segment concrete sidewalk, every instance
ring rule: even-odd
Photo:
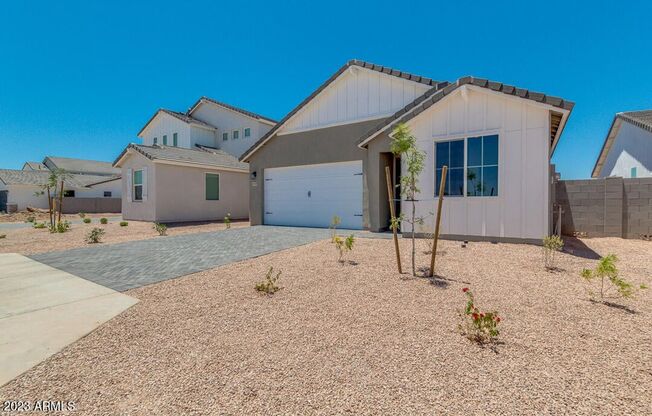
[[[102,324],[136,303],[136,299],[17,254],[0,254],[0,387],[14,378],[93,330]]]

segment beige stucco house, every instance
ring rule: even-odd
[[[122,211],[124,219],[163,222],[181,222],[221,220],[228,215],[233,219],[247,219],[249,215],[249,169],[247,164],[239,161],[238,156],[273,127],[275,122],[268,118],[203,96],[185,113],[161,109],[156,112],[138,134],[144,144],[129,144],[113,164],[122,171]]]

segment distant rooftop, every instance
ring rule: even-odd
[[[58,169],[62,169],[70,173],[76,174],[104,176],[119,175],[120,173],[120,169],[114,168],[110,162],[69,158],[52,156],[47,156],[42,163],[51,170]]]
[[[209,147],[203,146],[198,146],[192,149],[164,146],[148,146],[132,143],[120,154],[114,163],[115,166],[125,155],[131,148],[151,160],[160,160],[208,166],[242,170],[248,170],[248,164],[239,162],[237,158],[223,151]]]
[[[51,173],[49,170],[20,170],[0,169],[0,182],[9,185],[35,185],[40,186],[46,184]],[[94,184],[119,178],[119,176],[96,175],[78,174],[70,174],[65,181],[68,186],[74,188],[85,188]]]

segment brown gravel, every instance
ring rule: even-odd
[[[44,221],[49,220],[49,213],[38,212],[20,211],[13,213],[0,213],[0,223],[17,222],[25,222],[30,217],[34,217],[38,221]],[[121,214],[111,213],[104,214],[98,213],[91,214],[86,214],[87,217],[95,218],[108,217],[114,217]],[[79,216],[76,214],[62,214],[62,218],[69,219],[67,220],[75,219],[79,219]]]
[[[142,302],[0,389],[0,399],[40,399],[75,400],[80,414],[364,414],[552,414],[608,414],[647,415],[652,412],[652,295],[649,290],[625,304],[632,311],[588,302],[578,271],[596,261],[563,253],[559,261],[560,273],[544,272],[540,247],[524,245],[473,243],[463,250],[458,243],[443,241],[440,246],[445,253],[438,260],[438,274],[445,278],[434,282],[395,273],[391,240],[359,240],[350,260],[358,264],[338,265],[333,245],[324,241],[130,291]],[[457,333],[458,313],[465,303],[461,288],[468,286],[475,292],[479,307],[498,310],[503,318],[502,343],[493,349],[476,345]],[[593,239],[585,242],[602,255],[613,252],[621,256],[621,275],[637,283],[652,284],[652,245],[648,242],[616,239]],[[282,270],[281,291],[270,297],[255,293],[253,284],[262,279],[269,265]],[[429,259],[421,253],[418,264],[426,265]],[[401,242],[405,254],[410,242]]]
[[[158,237],[158,233],[153,229],[153,222],[128,221],[128,226],[120,227],[119,222],[113,220],[105,225],[100,224],[98,218],[93,218],[90,224],[72,224],[69,231],[61,234],[55,233],[50,233],[48,229],[35,229],[30,227],[15,229],[0,230],[0,234],[6,234],[6,238],[0,239],[0,253],[17,253],[25,255],[89,246],[85,239],[90,230],[96,227],[104,229],[106,233],[102,238],[102,245],[153,238]],[[171,236],[192,233],[215,231],[225,229],[225,225],[221,222],[209,222],[211,223],[181,224],[168,226],[167,234]],[[232,222],[232,227],[239,227],[248,226],[249,222]]]

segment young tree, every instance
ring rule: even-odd
[[[404,167],[405,171],[401,178],[401,190],[407,201],[411,203],[411,215],[406,220],[411,226],[412,251],[411,255],[412,271],[413,275],[416,275],[415,257],[416,256],[415,235],[415,223],[423,224],[423,217],[416,217],[416,198],[420,191],[418,184],[418,180],[424,168],[425,157],[425,153],[417,148],[415,139],[407,125],[400,123],[393,132],[393,139],[391,145],[391,152],[396,156],[400,156]]]
[[[64,183],[70,176],[64,169],[57,169],[51,172],[46,183],[41,186],[42,191],[38,192],[39,195],[47,194],[50,226],[50,230],[57,230],[57,223],[61,223],[61,218],[63,203]],[[57,205],[57,199],[58,201],[58,208]]]

